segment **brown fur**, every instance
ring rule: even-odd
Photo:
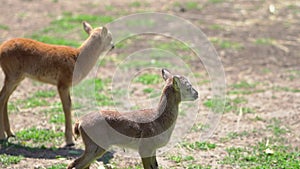
[[[5,75],[5,79],[3,87],[0,93],[0,140],[5,139],[5,132],[8,138],[14,135],[10,128],[7,110],[7,103],[10,96],[22,80],[27,77],[49,84],[56,85],[61,99],[65,116],[65,136],[67,145],[74,145],[72,138],[71,100],[69,90],[72,85],[81,81],[87,74],[90,71],[100,54],[110,48],[111,48],[111,35],[106,28],[97,28],[93,29],[88,23],[83,22],[84,30],[91,36],[78,48],[47,44],[29,39],[21,38],[17,38],[6,41],[0,47],[0,64]],[[73,76],[75,65],[79,66],[78,70],[74,79]]]
[[[75,130],[79,131],[79,132],[82,137],[85,147],[85,151],[82,156],[77,159],[70,164],[69,163],[68,169],[76,168],[77,169],[88,168],[91,162],[98,157],[104,154],[106,150],[112,145],[128,146],[132,148],[138,149],[140,155],[142,159],[143,167],[146,169],[157,169],[158,167],[156,156],[156,149],[166,145],[169,140],[177,118],[179,103],[187,97],[182,95],[181,90],[184,90],[184,85],[179,77],[174,77],[165,70],[163,70],[163,75],[168,74],[166,79],[166,84],[163,90],[160,101],[156,109],[146,109],[130,112],[123,113],[116,111],[103,110],[99,112],[95,112],[87,114],[80,119],[78,125],[75,125]],[[199,94],[189,85],[191,94],[189,100],[196,100]]]

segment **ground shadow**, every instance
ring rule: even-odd
[[[83,150],[72,147],[64,148],[56,148],[38,147],[34,147],[24,146],[20,144],[18,144],[7,142],[0,142],[0,154],[5,154],[9,155],[18,156],[20,155],[28,158],[47,159],[56,159],[60,157],[67,158],[75,158],[80,156],[83,152]],[[102,157],[97,161],[101,161],[105,164],[109,163],[109,160],[113,158],[113,152],[106,152],[103,157]]]

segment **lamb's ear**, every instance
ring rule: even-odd
[[[174,76],[173,79],[173,84],[172,84],[174,89],[177,91],[180,91],[180,80],[178,76]]]
[[[106,27],[102,27],[101,36],[106,36],[108,33],[108,29]]]
[[[162,69],[162,76],[164,80],[166,80],[172,77],[172,74],[166,69]]]
[[[83,23],[83,27],[86,33],[90,35],[90,34],[92,30],[92,26],[88,23],[84,21]]]

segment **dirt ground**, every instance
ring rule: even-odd
[[[184,18],[197,26],[211,39],[217,38],[243,45],[239,49],[221,46],[218,42],[213,43],[222,62],[226,77],[227,92],[236,90],[234,84],[245,82],[256,84],[255,91],[249,94],[228,94],[228,98],[233,99],[237,97],[242,97],[248,99],[242,106],[251,108],[255,112],[247,113],[230,111],[224,113],[213,134],[207,141],[214,143],[218,146],[214,150],[193,152],[186,151],[179,147],[170,150],[169,154],[187,154],[192,153],[199,163],[205,165],[211,165],[215,168],[235,168],[231,166],[222,166],[219,162],[227,155],[225,148],[232,146],[249,146],[263,140],[272,134],[268,131],[264,132],[268,127],[274,118],[280,120],[281,128],[285,128],[289,131],[284,135],[285,139],[284,144],[294,147],[300,147],[300,135],[298,131],[300,124],[300,29],[300,1],[292,0],[281,1],[277,0],[257,0],[249,1],[239,0],[235,1],[227,0],[217,3],[208,0],[190,1],[186,0],[182,1],[167,0],[159,1],[147,0],[142,2],[114,0],[110,1],[91,0],[65,1],[45,0],[41,1],[33,0],[11,0],[1,2],[0,11],[0,25],[8,25],[10,29],[0,29],[0,42],[15,37],[23,37],[31,34],[48,26],[53,19],[58,18],[66,11],[80,14],[103,15],[119,17],[138,12],[148,11],[169,13]],[[7,166],[5,168],[46,168],[54,164],[71,162],[77,154],[68,154],[68,150],[60,149],[53,151],[48,149],[39,150],[37,154],[21,149],[1,149],[0,154],[22,155],[26,158],[19,163]],[[32,126],[40,126],[45,129],[53,127],[47,123],[47,118],[31,109],[21,109],[22,112],[10,114],[11,124],[15,131]],[[12,101],[27,98],[30,94],[39,90],[55,89],[55,87],[47,85],[36,86],[31,80],[25,80],[11,97]],[[128,167],[139,163],[139,159],[123,158],[120,154],[114,153],[114,164],[119,167]],[[233,138],[226,142],[222,141],[229,133],[246,131],[250,132],[254,130],[259,131],[242,138]],[[162,155],[158,159],[163,168],[183,168]],[[205,102],[210,95],[209,83],[200,88],[201,102]],[[192,133],[187,136],[191,141],[199,140],[199,133]],[[108,65],[100,70],[108,74],[114,70]],[[269,39],[273,42],[258,43],[257,39]],[[189,7],[188,2],[197,2],[197,7]],[[209,110],[200,102],[200,110],[207,111]],[[79,142],[76,148],[80,152],[83,145]],[[127,48],[114,53],[119,54]],[[59,155],[67,158],[55,158]],[[108,9],[108,6],[113,6],[113,9]],[[255,120],[258,116],[262,120]]]

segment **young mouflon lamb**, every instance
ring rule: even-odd
[[[115,145],[137,149],[142,160],[143,167],[146,169],[157,169],[158,167],[156,156],[156,149],[162,147],[167,144],[173,131],[178,114],[178,106],[181,101],[195,101],[198,97],[198,92],[194,89],[190,83],[185,77],[177,75],[172,75],[167,69],[162,69],[162,76],[165,81],[165,83],[159,103],[156,109],[146,109],[121,113],[117,111],[103,110],[99,112],[93,112],[85,115],[75,124],[74,133],[81,136],[85,147],[84,153],[77,159],[68,165],[68,169],[76,168],[77,169],[88,168],[93,160],[102,156],[110,146]]]
[[[83,22],[83,28],[89,36],[87,40],[78,48],[58,45],[53,45],[47,44],[30,39],[22,38],[16,38],[3,42],[0,46],[0,64],[5,76],[4,84],[0,94],[0,140],[4,140],[15,135],[11,130],[8,116],[7,107],[8,101],[10,96],[17,87],[26,77],[57,86],[57,88],[62,104],[65,117],[65,133],[66,145],[69,146],[73,145],[72,131],[71,106],[71,101],[69,89],[72,85],[80,82],[89,72],[96,62],[100,54],[112,48],[112,36],[106,27],[92,28],[87,22]],[[75,64],[77,68],[75,70]]]

